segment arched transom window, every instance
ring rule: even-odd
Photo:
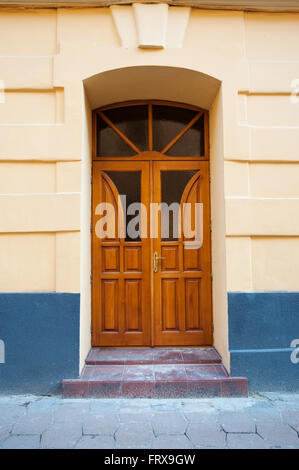
[[[94,158],[104,157],[113,158],[135,157],[146,152],[158,152],[162,158],[193,158],[208,159],[208,112],[202,109],[185,105],[160,101],[142,101],[108,106],[94,111],[94,131],[95,135]]]

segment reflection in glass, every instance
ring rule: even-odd
[[[149,128],[152,129],[153,144],[152,149],[158,152],[163,152],[166,148],[186,127],[195,118],[195,123],[167,150],[165,154],[170,157],[203,157],[205,154],[205,119],[203,114],[198,119],[199,111],[172,106],[156,105],[152,105],[152,122],[149,122],[149,104],[144,105],[126,106],[99,111],[96,124],[97,128],[97,156],[110,157],[130,157],[149,150]],[[122,137],[114,130],[117,129],[124,136]],[[109,120],[111,125],[106,123],[105,118]]]
[[[204,156],[205,152],[204,145],[204,117],[202,116],[167,152],[166,155],[175,157],[184,156],[196,156],[194,157]]]
[[[141,152],[142,152],[148,149],[148,107],[146,106],[138,106],[124,107],[107,110],[103,112],[108,119],[130,140],[135,144]],[[113,129],[109,126],[99,117],[97,117],[97,134],[98,138],[97,143],[97,155],[106,156],[131,156],[137,153],[118,135],[117,135]]]
[[[141,171],[106,171],[105,173],[107,174],[117,188],[119,195],[126,196],[126,207],[124,206],[124,202],[123,198],[121,199],[123,206],[125,214],[130,204],[137,203],[140,205],[141,201]],[[133,238],[129,235],[133,235],[128,233],[128,227],[131,221],[135,218],[135,214],[126,214],[126,234],[125,241],[140,241],[140,236]],[[140,228],[138,223],[136,229],[138,232]]]
[[[180,204],[184,190],[185,190],[186,186],[192,177],[196,174],[198,170],[182,170],[180,171],[161,171],[161,202],[165,203],[169,206],[174,203]],[[161,232],[163,241],[174,241],[178,240],[179,226],[179,219],[177,211],[169,211],[169,215],[166,211],[161,211]],[[168,234],[168,236],[163,236],[163,234]]]
[[[177,108],[169,106],[153,106],[153,135],[154,149],[161,152],[187,125],[199,112],[182,108]],[[166,154],[170,156],[204,156],[204,118],[202,116],[170,149]]]

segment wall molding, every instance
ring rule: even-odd
[[[113,5],[129,5],[133,3],[165,3],[174,6],[184,6],[203,9],[233,10],[248,11],[292,12],[299,12],[299,8],[298,1],[294,0],[287,0],[283,1],[273,0],[243,0],[232,0],[225,2],[218,0],[137,0],[134,2],[127,0],[0,0],[0,8],[15,8],[19,7],[24,8],[46,8],[69,7],[107,7]]]

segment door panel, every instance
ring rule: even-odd
[[[107,106],[93,111],[93,148],[92,251],[93,329],[92,340],[94,346],[207,345],[212,343],[210,238],[208,114],[206,110],[191,106],[154,100],[146,100]],[[203,245],[191,243],[196,241],[192,232],[196,219],[194,208],[197,203],[203,203]],[[140,223],[136,223],[135,210],[125,211],[131,203],[143,203],[147,212]],[[174,211],[159,213],[157,221],[152,221],[150,202],[172,207]],[[184,222],[190,207],[191,235],[185,232]],[[184,211],[176,210],[175,203]],[[104,209],[99,203],[106,203]]]
[[[145,237],[130,237],[125,228],[124,209],[122,203],[118,204],[119,195],[125,195],[128,203],[135,202],[144,204],[148,210],[149,204],[149,162],[95,162],[93,169],[93,230],[92,239],[93,261],[93,336],[93,346],[119,346],[132,345],[139,346],[150,345],[150,239]],[[109,203],[114,209],[114,213],[100,208],[99,203]],[[148,221],[144,218],[140,223],[147,227]],[[106,216],[107,222],[101,224],[101,220]],[[108,225],[116,230],[107,231]],[[128,224],[133,218],[128,217]]]
[[[159,161],[109,162],[94,162],[93,178],[93,346],[179,346],[208,345],[212,343],[210,241],[210,219],[208,162],[180,161],[173,162]],[[184,210],[180,213],[185,215],[185,204],[190,202],[191,231],[195,226],[195,203],[203,203],[203,243],[201,247],[189,245],[194,240],[184,228],[184,217],[175,211],[169,218],[161,217],[161,210],[156,221],[150,220],[150,202],[172,204],[178,202]],[[127,206],[133,202],[142,202],[147,210],[147,217],[141,224],[147,235],[151,234],[149,223],[157,225],[156,236],[152,238],[141,235],[132,237],[127,228],[134,220],[134,215],[125,215],[123,199],[119,205],[119,195],[126,195]],[[115,230],[104,238],[98,238],[97,233],[104,213],[107,217],[107,221]],[[115,209],[114,214],[99,211],[98,206],[100,202],[108,203]],[[153,272],[153,259],[155,251],[159,259],[157,265],[157,272]],[[102,225],[102,229],[107,231],[107,225]]]
[[[185,215],[186,206],[182,205],[189,202],[191,229],[195,227],[195,203],[203,204],[202,246],[191,246],[190,242],[195,240],[191,233],[184,229],[184,216],[173,216],[169,224],[168,238],[165,234],[165,221],[160,211],[158,217],[158,237],[154,239],[154,249],[161,258],[157,270],[154,274],[154,345],[201,345],[212,344],[211,296],[210,231],[209,182],[208,175],[208,162],[154,162],[153,194],[155,203],[167,202],[169,204],[173,202],[180,203],[181,213]],[[173,184],[168,189],[169,181],[181,181],[178,185]],[[184,180],[184,189],[180,186]]]

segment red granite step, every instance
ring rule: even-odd
[[[82,397],[113,398],[117,397],[138,398],[183,398],[248,396],[248,386],[246,378],[240,378],[230,377],[222,363],[221,359],[215,348],[206,348],[205,353],[203,348],[183,348],[151,350],[144,348],[137,350],[112,349],[96,350],[91,350],[86,361],[86,364],[79,379],[63,380],[63,396],[68,397]],[[103,363],[105,357],[107,362]],[[214,361],[209,363],[204,361]]]
[[[104,365],[145,364],[198,364],[221,363],[221,358],[217,351],[212,347],[202,348],[199,347],[195,348],[92,348],[89,353],[86,360],[86,364],[91,365]]]

